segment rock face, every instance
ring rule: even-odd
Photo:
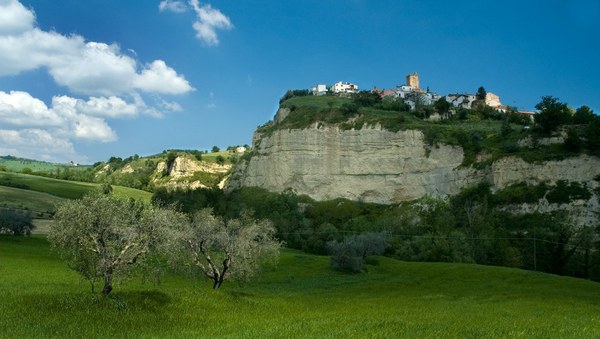
[[[163,161],[159,162],[155,171],[154,185],[161,186],[170,189],[195,189],[208,187],[199,180],[194,179],[195,175],[200,172],[223,175],[224,179],[218,184],[219,189],[223,187],[227,178],[226,174],[230,171],[231,167],[229,164],[221,165],[191,159],[185,156],[178,156],[169,169],[167,163]],[[161,174],[168,171],[168,175],[165,177]]]
[[[229,181],[228,189],[243,187],[259,187],[278,193],[290,187],[300,194],[305,194],[316,200],[325,200],[339,198],[385,204],[391,204],[420,198],[426,195],[450,195],[458,193],[462,188],[486,180],[492,183],[492,189],[497,190],[518,182],[536,183],[546,181],[566,180],[583,182],[593,189],[598,185],[594,179],[600,172],[600,158],[583,156],[538,164],[530,164],[517,157],[502,158],[483,170],[461,167],[464,155],[462,148],[448,145],[428,147],[421,131],[415,130],[392,132],[375,127],[358,130],[342,130],[337,127],[313,127],[302,130],[276,130],[269,136],[264,136],[255,144],[253,157],[237,166]]]
[[[174,161],[169,173],[169,176],[176,179],[177,178],[185,177],[194,175],[196,172],[219,173],[226,173],[232,167],[229,165],[221,165],[192,160],[186,157],[178,156]]]

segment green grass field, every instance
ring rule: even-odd
[[[30,159],[16,158],[8,156],[0,156],[0,166],[4,166],[8,170],[14,172],[20,172],[24,168],[28,168],[35,172],[49,172],[59,170],[57,169],[63,170],[67,168],[72,171],[81,170],[91,167],[87,165],[72,166],[67,164],[60,164]]]
[[[62,180],[38,176],[16,173],[0,172],[0,188],[6,187],[19,188],[23,191],[21,202],[26,205],[28,198],[28,194],[32,191],[44,193],[60,198],[73,199],[80,198],[96,189],[99,185],[97,184]],[[150,202],[151,193],[131,188],[118,186],[113,186],[113,193],[116,197],[123,198],[127,198],[132,197],[146,202]]]
[[[0,172],[0,184],[5,185],[20,185],[24,188],[34,191],[46,193],[62,198],[73,199],[79,198],[93,190],[97,185],[91,183],[75,182],[24,174],[16,173]]]
[[[29,168],[34,171],[54,171],[58,168],[64,167],[64,165],[60,165],[46,162],[39,161],[27,159],[14,159],[10,158],[0,157],[0,166],[3,166],[10,171],[20,171],[24,168]]]
[[[54,212],[58,203],[65,201],[65,199],[52,195],[35,191],[21,189],[9,187],[0,186],[0,207],[4,207],[12,209],[24,209],[39,213],[49,213]]]
[[[220,291],[213,291],[208,282],[196,282],[174,276],[166,276],[160,286],[135,280],[118,284],[108,299],[92,295],[88,284],[66,268],[54,255],[43,237],[23,238],[0,236],[0,336],[8,338],[41,337],[171,337],[193,338],[204,337],[252,338],[291,337],[332,338],[416,338],[420,337],[470,338],[493,337],[540,338],[592,338],[600,336],[600,283],[506,268],[459,264],[425,263],[407,263],[379,257],[379,264],[367,266],[369,272],[352,276],[330,271],[328,258],[287,250],[283,252],[278,267],[268,267],[257,281],[243,285],[232,282],[225,284]]]

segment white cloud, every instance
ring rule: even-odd
[[[0,34],[4,35],[13,34],[17,34],[32,28],[35,21],[35,16],[31,11],[27,9],[17,0],[0,0]]]
[[[84,115],[77,115],[77,118],[72,121],[72,129],[74,137],[81,139],[93,141],[108,142],[114,141],[117,139],[117,135],[107,123],[103,119]]]
[[[165,110],[171,112],[179,112],[183,110],[183,109],[180,104],[179,104],[175,102],[168,102],[163,99],[158,98],[158,105]]]
[[[110,45],[100,42],[86,42],[82,36],[76,35],[65,36],[56,32],[47,32],[35,27],[33,12],[27,9],[15,0],[0,0],[0,75],[16,75],[22,72],[45,67],[56,82],[76,93],[87,95],[120,95],[138,90],[150,93],[171,94],[182,94],[194,90],[187,80],[161,60],[156,60],[150,64],[151,68],[138,71],[139,66],[137,61],[129,55],[121,53],[119,46],[115,44]],[[155,72],[161,70],[162,87],[158,82],[147,86],[141,81],[147,77],[147,73]],[[1,21],[5,17],[7,22]],[[156,70],[157,65],[162,67]]]
[[[193,90],[187,80],[181,76],[178,76],[174,69],[168,67],[164,61],[160,60],[156,60],[135,77],[133,83],[134,87],[147,92],[151,92],[167,94],[174,94],[185,93]]]
[[[211,4],[200,5],[199,0],[189,0],[189,7],[180,0],[163,0],[159,5],[159,11],[170,11],[178,13],[182,13],[187,11],[191,7],[196,15],[196,19],[192,26],[196,32],[196,37],[201,40],[206,44],[210,46],[218,45],[219,43],[217,32],[218,29],[225,30],[229,30],[234,27],[229,17],[225,16],[220,10],[212,8]]]
[[[129,118],[137,116],[139,113],[139,107],[134,103],[128,103],[121,98],[113,96],[109,97],[90,97],[87,101],[66,96],[55,96],[52,100],[52,106],[54,110],[61,112],[66,115],[79,114],[102,117],[113,118]]]
[[[0,129],[0,154],[4,154],[22,157],[50,161],[66,162],[71,161],[84,162],[86,159],[76,153],[73,144],[66,138],[54,136],[47,131],[39,129],[12,130]]]
[[[53,111],[49,109],[43,101],[32,97],[29,93],[18,91],[12,91],[8,93],[0,91],[0,122],[17,126],[60,126],[63,120],[60,116]]]
[[[25,71],[33,70],[45,66],[51,69],[55,64],[64,62],[62,59],[74,60],[81,45],[85,44],[80,36],[67,37],[53,32],[44,32],[36,28],[24,32],[18,35],[6,35],[0,34],[0,76],[5,75],[15,75]]]
[[[64,96],[60,96],[52,98],[52,107],[48,107],[45,103],[25,92],[15,91],[8,93],[0,91],[0,124],[11,125],[24,128],[35,127],[53,134],[68,138],[81,139],[102,142],[109,142],[117,139],[116,134],[104,119],[89,114],[94,114],[114,117],[133,114],[132,110],[138,110],[135,106],[125,103],[121,98],[91,98],[87,101]]]
[[[108,117],[112,118],[133,117],[137,116],[139,113],[139,108],[134,104],[127,103],[126,101],[121,98],[114,96],[109,97],[91,97],[88,101],[78,100],[76,105],[77,111],[87,115]]]
[[[213,9],[210,4],[200,6],[198,0],[190,0],[190,4],[196,13],[197,17],[196,23],[194,21],[193,27],[196,31],[196,36],[208,45],[218,45],[219,41],[216,32],[217,29],[223,29],[228,30],[233,28],[233,25],[230,19],[217,9]]]
[[[187,7],[182,1],[174,0],[164,0],[160,2],[159,7],[159,11],[171,11],[177,13],[182,13],[186,11],[187,11]]]
[[[136,64],[135,60],[128,56],[120,54],[118,46],[114,45],[108,45],[103,43],[89,42],[79,47],[75,55],[64,55],[58,60],[52,62],[49,66],[49,72],[57,83],[65,86],[78,93],[96,95],[117,95],[128,92],[133,89],[133,79],[137,76],[136,71]]]

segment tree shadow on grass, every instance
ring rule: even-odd
[[[105,298],[119,310],[127,310],[151,312],[159,312],[163,310],[165,306],[171,303],[171,297],[168,295],[160,291],[129,291],[125,292],[117,292],[109,295]]]

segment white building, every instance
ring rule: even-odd
[[[472,108],[472,103],[476,100],[476,96],[472,94],[448,94],[446,97],[446,101],[447,101],[455,107],[458,107],[470,109]]]
[[[323,84],[318,84],[317,86],[312,88],[312,90],[311,90],[313,95],[318,96],[326,95],[327,93],[327,86]]]
[[[336,83],[332,86],[331,87],[331,91],[336,94],[344,93],[349,94],[358,92],[358,85],[350,83],[351,82],[343,82],[339,81],[341,82]]]

